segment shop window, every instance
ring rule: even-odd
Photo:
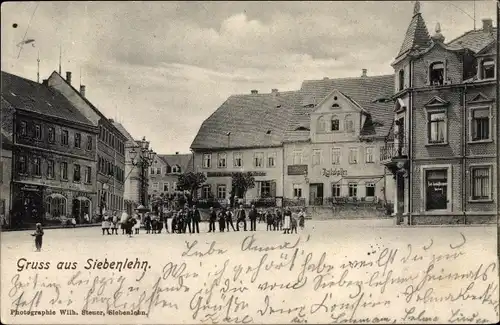
[[[263,167],[264,155],[264,153],[260,152],[259,153],[255,153],[254,160],[254,167]]]
[[[489,108],[477,108],[472,110],[471,109],[472,119],[471,131],[472,133],[472,141],[482,141],[490,139],[490,121],[491,123]]]
[[[404,89],[405,75],[404,69],[400,69],[398,75],[398,82],[399,84],[398,91],[400,91]]]
[[[337,117],[333,117],[331,121],[331,130],[334,131],[339,131],[340,129],[340,122],[338,118]]]
[[[222,199],[226,198],[226,185],[218,185],[217,188],[217,197],[218,199]]]
[[[262,198],[273,197],[275,196],[275,193],[273,193],[273,186],[272,181],[259,181],[261,182],[257,182],[258,196]]]
[[[32,172],[34,176],[41,176],[41,159],[38,157],[34,157],[33,159]]]
[[[426,203],[425,208],[427,211],[438,210],[446,210],[448,207],[448,169],[438,169],[434,170],[425,170],[425,192]]]
[[[489,59],[484,59],[481,64],[481,79],[494,79],[495,77],[495,63],[494,59],[487,58]]]
[[[341,160],[341,149],[339,148],[332,148],[332,164],[336,165],[340,164]]]
[[[293,197],[296,198],[302,198],[302,188],[300,184],[293,184]]]
[[[428,114],[428,142],[431,144],[441,144],[446,143],[447,139],[446,128],[447,127],[446,114],[445,112],[433,112]]]
[[[365,184],[366,190],[366,197],[374,197],[375,195],[375,184],[373,183],[367,183]]]
[[[332,197],[337,197],[335,198],[341,197],[341,185],[337,183],[333,184],[332,185]]]
[[[50,143],[54,143],[55,141],[55,129],[53,127],[49,127],[48,130],[48,142]]]
[[[358,197],[357,196],[358,184],[356,183],[349,183],[348,186],[348,196],[352,198]]]
[[[234,167],[242,167],[243,164],[242,159],[242,153],[238,152],[237,153],[233,153],[233,163]]]
[[[429,70],[429,75],[430,85],[435,86],[443,85],[444,83],[444,76],[445,66],[443,62],[435,62],[430,65]]]
[[[317,131],[321,133],[322,132],[326,132],[327,130],[326,121],[325,117],[321,116],[320,116],[317,121]]]
[[[211,168],[211,154],[203,154],[203,168]]]
[[[41,140],[42,138],[42,134],[41,125],[39,124],[35,124],[34,129],[35,130],[34,134],[34,138],[37,140]]]
[[[61,179],[63,180],[67,180],[68,178],[68,166],[67,162],[61,162],[60,165],[60,171]]]
[[[27,174],[27,159],[25,155],[19,155],[17,161],[17,169],[19,174]]]
[[[54,161],[52,160],[47,160],[47,178],[53,179],[54,177]]]
[[[67,201],[65,197],[61,196],[52,196],[47,198],[45,206],[45,211],[48,212],[48,213],[51,218],[58,218],[62,216],[66,216],[66,211]]]
[[[62,130],[61,135],[61,143],[62,145],[66,145],[67,147],[68,143],[68,131],[66,130]]]
[[[80,165],[76,164],[74,166],[73,181],[76,182],[80,182],[81,180],[81,169]]]
[[[81,148],[81,134],[79,133],[75,133],[74,138],[74,147],[77,148]]]
[[[227,157],[226,153],[219,153],[217,159],[218,164],[218,168],[226,168],[227,166]]]
[[[490,167],[486,166],[487,167],[475,167],[471,168],[472,195],[472,200],[489,200],[491,197],[491,182]]]

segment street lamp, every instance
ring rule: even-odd
[[[142,140],[138,141],[138,145],[132,148],[130,152],[131,162],[132,165],[139,168],[140,172],[140,190],[141,204],[146,207],[147,204],[146,200],[147,190],[147,174],[148,168],[152,165],[154,158],[156,154],[149,146],[149,141],[145,141],[147,140],[144,136]]]

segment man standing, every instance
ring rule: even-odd
[[[213,207],[210,207],[209,225],[209,232],[215,232],[215,225],[217,217],[216,213]]]
[[[199,233],[199,223],[201,220],[201,216],[199,211],[196,206],[197,205],[193,205],[192,212],[192,228],[193,232]]]
[[[242,223],[243,221],[244,231],[247,231],[246,218],[246,213],[244,209],[242,204],[240,204],[237,213],[237,224],[236,231],[239,231],[239,225],[241,221]]]
[[[250,225],[250,231],[256,231],[256,222],[258,215],[258,213],[254,205],[253,204],[249,213]]]
[[[190,207],[186,204],[185,203],[184,210],[186,220],[185,225],[189,231],[189,233],[193,233],[192,229],[191,228],[192,221],[193,217],[193,211],[188,208]]]
[[[234,232],[235,230],[233,222],[233,211],[232,213],[231,209],[228,209],[226,213],[226,227],[229,232],[229,229],[230,225],[232,229]]]

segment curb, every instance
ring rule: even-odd
[[[55,225],[51,226],[47,226],[43,227],[44,230],[49,229],[60,229],[67,228],[71,229],[76,228],[97,227],[101,227],[101,223],[95,224],[88,224],[76,225],[75,227],[69,226]],[[23,231],[30,230],[34,230],[34,225],[32,228],[28,228],[24,227],[25,228],[7,229],[1,229],[1,232]]]

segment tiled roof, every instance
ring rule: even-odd
[[[260,146],[281,146],[286,129],[291,119],[296,100],[297,92],[280,92],[282,93],[232,95],[209,117],[203,122],[191,146],[193,150],[228,148],[240,148]]]
[[[119,131],[126,137],[128,141],[135,141],[135,140],[125,128],[122,124],[115,121],[112,121],[112,123],[118,130]]]
[[[1,88],[2,98],[11,104],[14,108],[27,110],[48,116],[60,118],[68,121],[72,121],[90,125],[93,124],[86,118],[57,90],[47,86],[18,76],[2,71],[1,74]]]
[[[428,48],[431,44],[431,39],[425,23],[420,13],[416,13],[413,17],[409,25],[407,30],[401,47],[399,52],[397,56],[398,57],[408,52],[416,47],[421,48]]]
[[[180,167],[182,172],[183,171],[188,171],[192,170],[192,163],[193,155],[191,154],[173,154],[168,155],[158,154],[157,156],[164,161],[167,165],[172,166],[176,165]]]
[[[497,28],[493,28],[493,31],[486,31],[483,29],[478,30],[474,30],[467,32],[455,39],[446,44],[448,47],[457,49],[466,48],[471,50],[476,53],[480,52],[482,50],[496,40]]]
[[[371,119],[367,119],[361,135],[368,135],[385,136],[389,130],[393,115],[393,101],[384,102],[374,101],[379,98],[388,98],[394,93],[394,75],[383,75],[381,76],[372,76],[352,78],[329,79],[317,80],[307,80],[303,82],[300,92],[302,108],[297,107],[293,113],[293,118],[286,133],[285,141],[301,141],[309,139],[309,132],[302,130],[296,131],[300,127],[309,127],[310,118],[309,114],[317,108],[312,105],[316,105],[332,91],[337,89],[364,109],[371,115]]]

